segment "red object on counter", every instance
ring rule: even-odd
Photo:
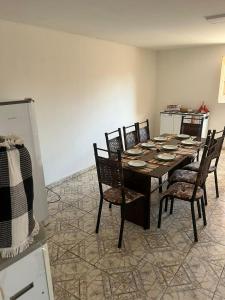
[[[208,113],[209,111],[209,110],[205,104],[204,105],[204,101],[200,107],[199,106],[198,112],[203,113]]]

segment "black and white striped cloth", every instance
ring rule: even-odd
[[[32,165],[30,155],[20,138],[9,136],[11,137],[0,137],[0,255],[3,257],[11,257],[16,255],[24,250],[32,243],[34,235],[38,234],[39,228],[38,224],[35,220],[33,214],[33,188]]]

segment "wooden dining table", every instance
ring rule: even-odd
[[[162,142],[156,142],[153,140],[155,147],[150,149],[142,147],[141,143],[135,146],[136,149],[141,149],[142,153],[139,155],[131,155],[125,151],[122,156],[123,169],[125,184],[126,187],[141,193],[146,196],[139,201],[128,204],[126,210],[126,220],[130,221],[141,226],[145,229],[149,229],[150,227],[151,194],[156,190],[151,190],[152,182],[152,178],[161,178],[165,175],[170,174],[175,170],[180,168],[193,161],[193,156],[197,155],[198,152],[204,143],[204,139],[199,140],[195,139],[195,144],[191,146],[186,146],[182,145],[181,140],[174,135],[168,135],[164,134],[163,136],[166,137],[166,141]],[[164,152],[168,153],[175,154],[175,159],[171,161],[163,161],[158,159],[157,155]],[[146,162],[145,168],[138,168],[129,166],[128,162],[132,160],[140,160]],[[177,145],[177,149],[174,151],[165,151],[162,146],[165,145]]]

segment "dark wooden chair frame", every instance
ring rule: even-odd
[[[204,118],[203,116],[192,116],[194,117],[186,116],[182,116],[180,131],[181,134],[187,134],[193,136],[195,136],[200,139],[202,135],[203,124]],[[197,123],[192,123],[191,124],[192,120],[199,122]],[[184,121],[189,120],[190,120],[190,123],[187,123]]]
[[[122,137],[121,130],[119,127],[117,130],[107,133],[105,133],[105,136],[107,148],[109,153],[109,157],[114,157],[112,156],[115,155],[116,152],[116,156],[118,150],[122,153],[124,151]],[[115,142],[118,146],[119,147],[115,147]],[[115,135],[115,133],[119,133],[117,134],[119,135],[115,136],[113,135]],[[112,135],[114,136],[114,137],[112,138],[109,137]]]
[[[106,158],[98,155],[99,151],[109,154],[108,150],[97,148],[97,144],[95,143],[93,144],[95,157],[98,178],[100,195],[100,199],[99,208],[96,227],[96,233],[99,233],[99,228],[101,216],[103,201],[105,200],[110,203],[109,199],[104,199],[103,186],[101,185],[105,184],[114,188],[120,189],[121,193],[121,199],[122,199],[121,203],[112,203],[121,207],[121,220],[120,231],[119,235],[118,248],[121,248],[123,235],[125,216],[125,210],[127,205],[125,195],[124,178],[122,165],[121,158],[121,153],[118,149],[117,154],[117,159],[111,159],[110,157]],[[101,172],[101,168],[105,169],[105,171]],[[139,199],[145,195],[143,195],[135,200]]]
[[[219,198],[219,188],[218,183],[217,168],[221,153],[224,141],[225,135],[225,127],[224,125],[224,129],[218,132],[214,131],[214,133],[216,144],[214,155],[212,159],[212,161],[215,160],[215,165],[214,163],[215,169],[213,172],[214,174],[215,185],[216,193],[216,197]],[[219,137],[216,137],[220,134],[223,134]],[[209,169],[209,173],[212,173],[210,171]]]
[[[134,123],[136,124],[136,128],[138,135],[138,142],[140,143],[147,142],[145,141],[150,140],[150,136],[149,121],[147,118],[145,121],[141,122]],[[147,137],[146,139],[142,139],[141,132],[142,130],[145,131]],[[143,124],[146,124],[144,127]]]
[[[190,200],[186,200],[184,201],[190,202],[191,206],[192,222],[193,225],[194,239],[196,243],[198,240],[197,230],[194,205],[195,201],[197,202],[197,205],[199,217],[201,217],[201,209],[202,211],[203,219],[203,223],[205,227],[207,224],[205,210],[204,196],[202,196],[200,200],[201,202],[201,206],[199,200],[200,199],[196,199],[197,189],[200,188],[198,187],[203,188],[207,178],[210,165],[214,155],[215,155],[215,148],[216,144],[215,142],[212,146],[210,142],[210,146],[205,145],[204,148],[201,161],[200,166],[197,177],[196,182],[194,186],[192,197]],[[171,202],[170,213],[171,215],[173,212],[174,197],[165,194],[162,198],[161,198],[159,207],[158,224],[158,228],[162,227],[161,226],[162,209],[164,200],[170,198]],[[184,200],[185,199],[179,198],[180,200]]]
[[[208,147],[211,145],[212,141],[212,139],[215,135],[215,131],[213,131],[213,134],[210,129],[209,131],[208,129],[207,137],[205,142],[205,146],[209,146]],[[207,205],[207,197],[206,186],[206,182],[203,186],[204,196],[204,200],[206,207]],[[168,207],[168,198],[165,203],[165,211],[167,211]],[[169,183],[168,188],[170,185]],[[212,134],[212,136],[210,135]],[[184,168],[185,170],[185,167]]]
[[[124,140],[125,150],[127,150],[133,147],[139,143],[137,127],[136,122],[135,124],[128,126],[123,126],[123,132]],[[130,144],[129,145],[128,137],[129,135],[133,135],[134,141],[134,143]],[[132,130],[128,132],[127,133],[127,129],[131,129],[133,127],[134,130]]]

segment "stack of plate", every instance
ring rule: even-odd
[[[145,148],[154,148],[155,146],[156,145],[152,142],[145,142],[147,143],[142,143],[141,146]]]
[[[179,139],[189,139],[190,137],[190,135],[184,134],[178,134],[176,137]]]
[[[165,150],[170,151],[175,151],[179,148],[178,147],[177,145],[164,145],[161,147]]]
[[[157,136],[159,137],[154,137],[154,139],[153,140],[157,142],[163,142],[167,141],[167,138],[162,136]]]
[[[194,142],[193,139],[187,139],[182,141],[181,140],[181,144],[187,146],[192,146],[196,144],[195,140]]]
[[[137,160],[131,160],[133,161],[129,161],[128,164],[130,167],[141,168],[145,167],[147,164],[145,161]]]
[[[140,155],[144,152],[140,149],[130,149],[125,152],[130,155],[135,155],[133,156],[137,155]]]
[[[157,157],[158,160],[167,161],[171,161],[175,159],[176,157],[176,155],[174,154],[161,153],[163,154],[158,154]]]

